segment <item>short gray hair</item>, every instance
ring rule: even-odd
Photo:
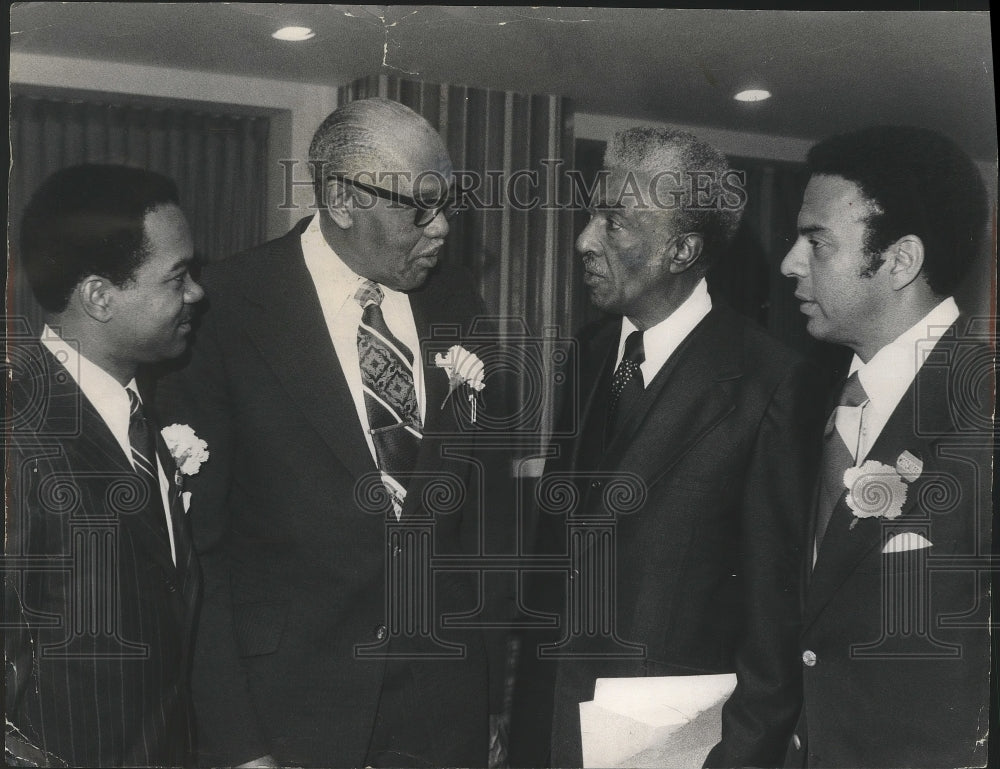
[[[413,144],[413,140],[437,142],[444,150],[444,145],[437,133],[423,117],[399,102],[379,97],[348,102],[329,114],[315,132],[309,148],[309,159],[317,194],[321,196],[325,179],[332,173],[354,176],[382,171],[406,171],[409,167],[406,152]]]
[[[618,132],[608,146],[605,153],[604,164],[607,169],[653,175],[664,172],[679,172],[683,179],[683,184],[693,183],[693,179],[704,180],[707,184],[698,183],[711,199],[719,201],[718,205],[707,207],[692,206],[690,198],[684,197],[686,204],[674,209],[677,227],[680,231],[701,233],[704,242],[703,251],[710,261],[720,255],[733,239],[740,223],[746,195],[740,196],[738,206],[723,202],[732,198],[723,185],[723,180],[732,181],[734,173],[726,156],[721,151],[689,132],[672,128],[640,126]]]

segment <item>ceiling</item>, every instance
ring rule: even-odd
[[[996,160],[997,137],[989,15],[984,13],[734,11],[541,7],[341,6],[229,3],[45,3],[22,3],[11,8],[11,51],[78,57],[334,85],[378,72],[422,80],[572,97],[576,110],[811,139],[873,122],[923,125],[949,133],[979,159]],[[290,24],[312,27],[317,36],[303,43],[280,42],[269,37],[276,28]],[[734,92],[751,86],[768,88],[775,96],[764,103],[745,105],[732,100]]]

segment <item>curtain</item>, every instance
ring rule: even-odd
[[[801,313],[799,303],[794,297],[795,281],[780,274],[780,264],[797,237],[796,221],[809,175],[806,164],[730,156],[731,167],[745,172],[747,200],[740,228],[728,253],[710,272],[709,279],[714,294],[723,297],[736,309],[763,325],[773,336],[812,360],[826,381],[835,382],[850,361],[850,353],[844,347],[814,340],[806,330],[806,317]]]
[[[165,174],[178,184],[181,206],[191,227],[196,251],[200,258],[214,260],[264,241],[266,221],[267,159],[269,119],[263,116],[235,116],[168,106],[153,106],[105,101],[87,96],[68,101],[15,92],[11,99],[10,136],[12,157],[8,212],[12,275],[8,277],[8,311],[25,317],[31,328],[40,327],[40,315],[16,262],[19,222],[30,195],[55,170],[81,163],[116,163],[142,167]]]
[[[582,268],[573,255],[573,208],[570,202],[570,178],[564,171],[573,167],[572,108],[564,97],[529,95],[460,86],[425,83],[384,76],[371,76],[339,89],[338,104],[377,95],[399,101],[425,117],[444,139],[456,171],[483,180],[466,210],[453,220],[442,259],[470,270],[491,317],[479,327],[485,333],[498,333],[509,354],[506,361],[520,360],[522,365],[506,365],[508,409],[520,413],[517,431],[544,440],[560,398],[552,382],[562,381],[558,369],[566,364],[566,343],[583,318]]]
[[[804,164],[730,156],[730,162],[733,168],[745,174],[746,205],[740,227],[732,245],[723,259],[717,263],[711,273],[714,290],[742,313],[761,323],[774,335],[794,347],[801,347],[806,338],[805,321],[794,298],[792,281],[780,274],[780,264],[795,239],[797,214],[809,175]]]

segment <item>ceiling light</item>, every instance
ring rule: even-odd
[[[733,98],[738,101],[743,102],[758,102],[763,101],[771,97],[771,93],[767,90],[753,89],[744,90],[736,94]]]
[[[304,41],[312,38],[316,35],[310,28],[297,26],[288,26],[277,30],[271,36],[277,39],[287,41]]]

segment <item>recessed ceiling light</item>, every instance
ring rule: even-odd
[[[758,102],[763,101],[771,97],[771,93],[767,90],[755,89],[749,89],[737,93],[733,98],[738,101],[745,102]]]
[[[287,41],[304,41],[312,38],[316,35],[310,28],[297,26],[288,26],[277,30],[271,36],[277,39]]]

